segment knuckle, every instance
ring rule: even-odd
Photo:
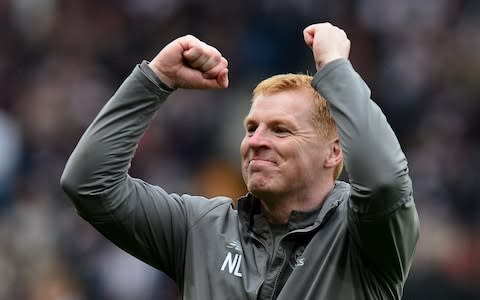
[[[198,40],[194,35],[190,34],[187,34],[183,36],[184,38],[189,39],[193,39]]]
[[[224,66],[227,67],[228,66],[228,62],[227,59],[226,59],[223,57],[221,57],[221,61]]]

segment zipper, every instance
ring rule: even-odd
[[[299,229],[294,230],[285,234],[280,238],[277,249],[275,249],[273,254],[272,259],[275,259],[277,252],[280,247],[283,240],[284,239],[288,236],[300,233],[308,233],[318,229],[322,224],[324,222],[311,226],[307,228]],[[278,280],[282,274],[283,272],[288,259],[287,250],[285,250],[285,251],[282,264],[279,271],[276,275],[274,281],[273,291],[271,296],[270,299],[273,300],[276,293]],[[258,292],[257,290],[257,294],[258,296]]]
[[[268,250],[265,244],[259,239],[252,234],[254,233],[250,233],[250,236],[255,240],[261,244],[264,248],[267,254],[267,263],[265,264],[265,268],[260,283],[256,289],[256,298],[258,297],[260,288],[264,284],[265,280],[268,270],[269,267],[272,263],[277,254],[278,248],[274,248],[274,250],[272,256],[273,257],[269,257],[268,252]],[[280,269],[280,270],[276,276],[274,284],[274,290],[273,288],[272,298],[275,293],[275,287],[277,283],[279,275],[281,274],[283,269],[285,265],[286,260],[284,257],[284,260]],[[290,233],[286,233],[280,238],[279,245],[279,247],[282,241],[286,236],[290,234]],[[291,233],[292,233],[296,231],[292,231]]]
[[[265,267],[263,278],[259,286],[257,287],[256,292],[256,296],[258,297],[260,288],[263,284],[265,282],[265,278],[269,268],[275,259],[276,256],[279,248],[280,248],[281,243],[284,238],[291,233],[293,233],[297,231],[292,231],[292,232],[284,234],[285,235],[281,236],[278,244],[278,248],[277,246],[276,249],[274,244],[274,250],[272,254],[272,257],[268,257],[268,259],[267,263]],[[286,260],[287,262],[286,255],[284,255],[283,261],[279,271],[276,275],[274,280],[274,284],[272,294],[270,299],[272,299],[275,294],[276,286],[279,278],[285,266]],[[259,240],[255,238],[256,240],[260,242],[267,252],[268,252],[268,250],[266,246]]]
[[[279,271],[276,275],[274,282],[273,290],[272,294],[270,298],[271,299],[273,300],[275,298],[273,298],[276,293],[277,286],[278,280],[284,269],[288,258],[287,259],[286,251],[283,258],[283,261],[281,267]],[[280,247],[281,242],[283,239],[287,234],[286,234],[280,239],[279,244]],[[275,251],[275,255],[276,253],[278,251]]]
[[[268,252],[267,246],[250,231],[249,236],[257,242],[262,245],[267,254],[267,262],[265,265],[264,271],[262,275],[262,279],[257,287],[255,292],[256,296],[256,299],[258,299],[260,287],[264,284],[269,267],[273,261],[276,256],[278,249],[278,247],[274,249],[272,256],[273,257],[269,257]],[[306,233],[316,229],[320,224],[309,228],[299,229],[293,230],[295,231],[288,232],[281,237],[279,243],[279,247],[285,237],[297,233]],[[281,266],[280,270],[277,274],[274,281],[274,286],[272,295],[270,299],[272,299],[275,294],[276,286],[279,278],[284,268],[287,261],[286,256],[285,256]]]
[[[285,237],[299,233],[308,233],[319,229],[326,221],[329,217],[335,210],[338,206],[340,202],[336,201],[328,210],[325,214],[321,222],[308,227],[300,229],[296,229],[283,235],[280,239],[279,244],[278,242],[279,247]],[[267,272],[268,272],[268,266],[274,261],[270,261],[275,258],[278,248],[275,248],[271,259],[268,255],[268,250],[265,244],[259,239],[250,231],[249,236],[262,245],[267,254],[267,261],[264,272],[262,275],[262,279],[260,283],[256,289],[256,297],[258,300],[259,291],[262,285],[264,284]],[[274,283],[273,292],[270,299],[273,299],[276,290],[276,286],[279,278],[283,271],[285,267],[286,261],[287,263],[286,253],[280,269],[275,278]]]
[[[268,272],[268,267],[270,258],[268,256],[268,250],[266,246],[261,240],[254,236],[255,235],[251,232],[250,231],[249,236],[260,244],[264,249],[267,254],[267,262],[265,265],[265,269],[262,275],[262,280],[261,278],[260,282],[255,291],[256,298],[258,298],[259,292],[259,291],[261,287],[265,281],[267,270]]]

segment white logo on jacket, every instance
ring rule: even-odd
[[[291,268],[294,269],[294,268],[303,266],[305,263],[305,259],[303,255],[305,248],[304,246],[301,246],[297,248],[291,257],[289,263]]]
[[[240,271],[240,268],[242,260],[242,255],[243,251],[241,247],[241,245],[239,241],[235,240],[230,242],[225,246],[229,250],[221,267],[221,271],[223,272],[228,271],[228,273],[233,275],[237,277],[242,277],[242,275]]]

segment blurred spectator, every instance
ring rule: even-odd
[[[20,156],[21,148],[21,138],[18,126],[15,121],[11,119],[11,117],[0,110],[0,214],[4,208],[10,204],[11,196],[11,188],[14,182]]]

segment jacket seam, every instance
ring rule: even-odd
[[[166,96],[170,95],[173,91],[168,91],[162,88],[152,79],[150,77],[142,68],[141,65],[138,65],[138,74],[136,71],[134,74],[135,77],[144,87],[157,96]]]
[[[404,205],[410,200],[413,201],[413,196],[411,195],[406,195],[402,197],[401,197],[392,205],[382,210],[371,212],[363,212],[355,211],[359,209],[354,204],[352,208],[351,206],[351,211],[354,215],[358,216],[360,222],[366,222],[377,219],[377,218],[386,217],[394,213],[400,208]]]
[[[219,207],[223,205],[227,205],[229,204],[228,202],[222,203],[224,202],[217,204],[214,206],[208,209],[207,209],[202,213],[200,215],[189,227],[188,230],[189,233],[204,217],[212,211]]]

